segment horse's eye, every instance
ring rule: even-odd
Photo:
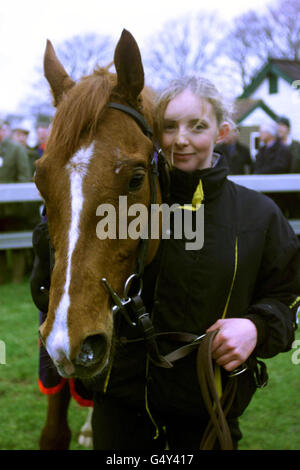
[[[131,178],[129,184],[129,191],[136,191],[140,189],[143,183],[145,175],[145,172],[141,170],[139,171],[137,171]]]

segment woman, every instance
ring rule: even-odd
[[[213,153],[215,144],[222,141],[229,131],[231,124],[227,110],[219,93],[211,83],[199,77],[186,77],[173,82],[158,98],[156,110],[156,131],[161,144],[173,166],[171,173],[171,203],[189,204],[195,215],[200,205],[204,205],[204,244],[200,250],[186,250],[185,240],[172,238],[162,241],[158,256],[146,272],[144,299],[152,317],[156,332],[184,331],[200,335],[210,331],[218,330],[212,345],[213,358],[220,367],[224,386],[228,379],[228,373],[240,366],[251,356],[271,357],[292,347],[296,325],[296,311],[300,304],[299,255],[299,243],[295,235],[275,204],[265,196],[237,185],[227,180],[228,171],[221,156]],[[112,370],[100,384],[95,385],[93,427],[95,449],[134,449],[163,450],[167,442],[170,449],[197,449],[208,421],[208,414],[202,399],[196,373],[196,353],[177,361],[172,369],[163,369],[149,362],[143,343],[133,341],[125,345],[117,352]],[[235,449],[241,436],[237,420],[248,404],[256,388],[253,372],[249,369],[238,377],[237,394],[228,416],[228,421]],[[140,332],[120,324],[120,335],[133,339],[140,336]],[[160,351],[164,355],[175,348],[166,340],[158,342]]]

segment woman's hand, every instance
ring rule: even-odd
[[[212,343],[212,356],[216,361],[217,364],[224,367],[228,371],[232,371],[245,362],[255,348],[257,341],[257,332],[255,324],[250,319],[236,318],[232,318],[228,319],[220,319],[205,331],[209,332],[215,330],[219,330]]]

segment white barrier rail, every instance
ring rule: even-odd
[[[42,199],[34,183],[8,183],[6,184],[0,184],[0,203],[17,202],[41,201]]]
[[[280,175],[231,175],[227,177],[232,181],[246,187],[260,192],[267,193],[300,192],[300,174],[282,174]],[[0,203],[24,202],[37,201],[43,201],[34,183],[10,183],[8,184],[0,184]],[[12,232],[1,232],[0,226],[0,249],[21,248],[32,247],[32,232],[28,231]],[[289,221],[296,234],[300,236],[300,220],[294,219]]]
[[[254,190],[265,193],[296,192],[300,192],[300,174],[278,174],[274,175],[229,175],[227,178],[234,182],[241,185]]]

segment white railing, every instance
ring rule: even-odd
[[[285,192],[300,192],[300,174],[278,174],[274,175],[231,175],[227,177],[236,183],[251,189],[261,192],[267,193],[274,192],[272,193]]]
[[[283,174],[279,175],[231,175],[227,177],[236,183],[254,190],[265,193],[300,192],[300,174]],[[0,203],[42,201],[42,199],[34,183],[13,183],[9,184],[0,184]],[[1,232],[0,226],[0,249],[21,248],[32,247],[32,231],[8,232]],[[296,234],[300,236],[300,219],[288,220]]]

